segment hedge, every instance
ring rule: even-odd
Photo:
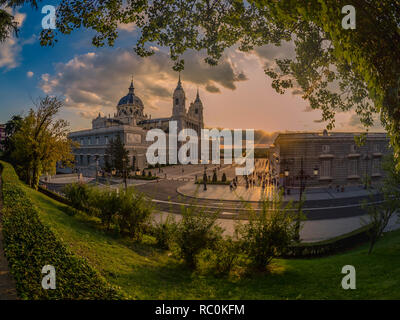
[[[26,193],[13,168],[10,164],[0,161],[0,167],[2,179],[3,208],[2,212],[3,216],[4,251],[10,267],[11,272],[16,282],[18,296],[23,299],[120,299],[126,297],[118,289],[109,285],[103,277],[88,264],[86,260],[71,253],[62,242],[57,239],[52,231],[40,221],[37,208]],[[56,272],[56,289],[46,290],[42,288],[41,283],[44,276],[41,272],[44,265],[53,265]]]

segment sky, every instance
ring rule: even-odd
[[[145,112],[153,117],[170,117],[172,110],[172,95],[177,83],[178,74],[172,70],[172,63],[165,48],[154,47],[156,54],[148,58],[139,58],[133,50],[139,32],[134,25],[124,25],[119,27],[119,37],[113,47],[97,48],[91,45],[92,32],[87,30],[78,30],[67,36],[59,36],[59,42],[53,47],[40,47],[39,40],[42,18],[41,7],[36,11],[28,5],[13,12],[20,23],[20,32],[18,37],[12,37],[4,43],[0,43],[0,122],[4,123],[14,114],[24,114],[32,107],[35,100],[48,94],[58,96],[64,100],[65,106],[59,117],[69,121],[72,130],[91,128],[91,120],[99,114],[112,116],[116,111],[116,106],[120,98],[127,94],[132,75],[134,80],[135,94],[144,101]],[[182,73],[182,80],[187,99],[186,107],[195,99],[197,88],[203,101],[205,125],[210,127],[263,130],[267,132],[286,131],[322,131],[326,125],[320,122],[321,112],[317,110],[310,111],[308,104],[301,96],[288,92],[281,96],[271,86],[271,81],[264,73],[264,66],[275,58],[290,56],[293,50],[291,43],[285,43],[280,47],[266,46],[257,48],[251,53],[242,53],[233,47],[227,51],[216,68],[206,64],[202,53],[190,51],[185,54],[185,69]],[[337,114],[335,131],[358,131],[362,130],[356,115],[352,112]],[[46,1],[46,5],[57,4],[57,1]],[[378,124],[373,130],[382,131]]]

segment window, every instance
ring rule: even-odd
[[[80,145],[83,145],[84,143],[84,139],[82,137],[80,140]]]
[[[196,107],[195,112],[195,114],[198,114],[198,109]]]
[[[372,174],[380,174],[381,164],[381,162],[379,158],[374,158],[372,162]]]
[[[91,137],[88,137],[88,145],[91,145],[92,141],[91,142]]]
[[[105,144],[108,144],[109,142],[108,136],[105,136]]]
[[[331,160],[324,160],[322,161],[321,170],[321,177],[331,177]]]
[[[358,159],[350,159],[349,162],[348,175],[351,176],[357,176],[358,174]]]
[[[175,100],[175,104],[178,105],[179,103],[179,99],[177,97]]]
[[[90,165],[90,155],[87,155],[87,165]]]
[[[356,146],[356,144],[355,146],[354,144],[350,146],[350,151],[351,153],[355,153],[357,151]]]
[[[80,155],[80,165],[83,165],[83,155]]]
[[[96,137],[96,145],[100,144],[99,143],[99,137]]]
[[[322,152],[324,153],[328,153],[330,150],[330,146],[328,145],[323,145],[322,148]]]
[[[374,152],[379,153],[380,151],[380,145],[379,144],[375,144],[374,146],[374,150],[373,148]]]

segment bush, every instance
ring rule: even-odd
[[[216,170],[214,170],[212,180],[213,183],[215,183],[219,180],[218,179],[217,175]]]
[[[169,249],[173,239],[176,229],[177,223],[176,223],[174,218],[170,215],[169,215],[163,220],[161,217],[159,222],[155,222],[153,225],[152,230],[152,234],[156,239],[157,246],[162,249]]]
[[[69,201],[72,207],[73,207],[78,210],[84,211],[88,211],[89,204],[90,190],[89,186],[83,183],[72,183],[74,184],[70,184],[66,185],[63,189],[63,194],[64,192],[65,196]]]
[[[227,180],[226,174],[224,172],[221,179],[221,182],[226,182]]]
[[[136,240],[140,240],[146,227],[148,221],[151,213],[152,209],[151,203],[145,199],[144,195],[140,193],[137,193],[131,188],[126,191],[122,192],[119,196],[116,211],[118,224],[120,228],[120,233],[126,233],[132,238]]]
[[[88,265],[87,261],[70,253],[66,248],[63,243],[59,241],[48,227],[42,224],[39,218],[38,211],[25,191],[12,166],[4,162],[0,162],[2,169],[3,217],[4,250],[13,276],[16,282],[18,296],[23,299],[118,299],[125,297],[111,286],[93,269]],[[44,265],[53,265],[56,270],[56,290],[43,290],[41,285],[42,277],[41,270]]]
[[[204,208],[200,208],[193,205],[189,206],[182,206],[181,212],[182,218],[176,226],[174,234],[174,240],[178,248],[179,255],[191,269],[196,267],[196,256],[201,250],[209,248],[209,249],[213,249],[216,243],[221,239],[223,230],[215,224],[218,216],[218,212],[212,213],[207,213]]]
[[[90,193],[89,204],[93,208],[95,208],[97,212],[97,216],[101,219],[102,223],[107,227],[107,230],[110,230],[111,224],[119,209],[120,204],[119,201],[120,199],[117,191],[115,190],[93,188],[92,192]]]
[[[247,224],[240,225],[237,229],[242,247],[243,251],[247,254],[254,267],[259,270],[264,270],[274,257],[284,254],[291,244],[296,238],[297,232],[294,215],[298,214],[291,211],[291,202],[283,208],[282,195],[278,198],[271,201],[263,200],[262,209],[257,215],[254,211],[249,215],[249,219]]]
[[[228,275],[232,270],[235,266],[238,260],[241,250],[239,241],[236,241],[231,238],[226,238],[228,239],[223,239],[217,242],[213,250],[209,249],[203,250],[198,256],[197,261],[199,270],[208,273],[213,273],[216,275]]]

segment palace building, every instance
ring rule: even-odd
[[[119,135],[129,152],[130,166],[136,170],[140,170],[147,167],[146,154],[147,147],[152,143],[146,141],[146,135],[148,130],[157,128],[162,130],[168,134],[169,126],[169,121],[176,121],[178,126],[178,132],[189,128],[195,130],[198,135],[204,127],[203,114],[203,105],[198,92],[196,97],[186,110],[186,95],[179,75],[178,83],[172,97],[172,113],[171,117],[165,118],[154,118],[144,113],[144,105],[142,101],[135,93],[135,90],[132,79],[127,95],[121,98],[116,106],[117,110],[113,117],[102,117],[99,113],[98,117],[92,120],[92,128],[87,130],[82,130],[70,133],[69,138],[79,143],[79,147],[74,150],[75,160],[75,168],[80,172],[90,175],[98,168],[104,167],[106,161],[105,156],[109,141]]]
[[[303,170],[303,174],[307,176],[307,185],[319,185],[334,186],[341,185],[363,184],[366,176],[370,178],[372,183],[379,182],[383,176],[382,162],[385,155],[389,152],[389,139],[385,133],[370,133],[366,134],[365,144],[358,146],[355,141],[355,137],[361,133],[342,133],[336,132],[328,133],[325,129],[323,133],[313,132],[283,133],[279,134],[275,140],[270,157],[271,164],[273,165],[275,174],[280,177],[280,185],[291,186],[298,186],[300,171]]]

